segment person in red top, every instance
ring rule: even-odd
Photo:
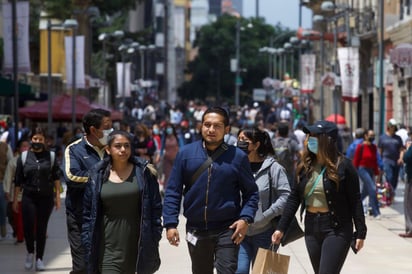
[[[357,146],[355,152],[353,160],[353,165],[357,168],[359,176],[363,182],[363,188],[361,194],[362,200],[369,196],[369,203],[371,207],[374,218],[378,220],[381,218],[378,199],[376,193],[376,186],[374,178],[374,175],[379,175],[379,170],[377,154],[377,146],[373,143],[375,139],[375,134],[373,130],[368,130],[364,136],[364,141]]]

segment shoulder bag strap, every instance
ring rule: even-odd
[[[228,148],[227,144],[223,143],[222,143],[216,151],[210,156],[209,155],[205,162],[198,168],[191,178],[190,184],[185,187],[185,192],[187,192],[192,186],[198,178],[202,172],[212,164],[214,160],[215,160],[227,150]]]
[[[309,192],[305,197],[305,200],[309,199],[307,198],[311,196],[314,191],[315,188],[323,174],[324,174],[326,167],[324,167],[321,172],[317,177]]]

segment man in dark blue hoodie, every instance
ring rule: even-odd
[[[247,156],[244,152],[235,147],[224,144],[224,135],[229,132],[229,118],[225,109],[218,107],[214,107],[205,111],[202,120],[202,139],[182,147],[176,157],[172,171],[165,194],[163,212],[164,225],[167,230],[167,238],[170,244],[177,246],[181,240],[177,229],[180,207],[184,192],[183,213],[187,219],[186,226],[186,238],[192,263],[192,274],[212,274],[214,266],[218,273],[235,273],[237,266],[237,261],[240,242],[244,239],[249,223],[253,222],[259,199],[257,189]],[[196,171],[210,157],[217,151],[222,151],[222,143],[224,148],[222,153],[207,166],[200,174]],[[191,181],[195,173],[199,174],[192,185]]]

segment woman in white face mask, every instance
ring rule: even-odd
[[[303,130],[307,135],[301,161],[298,166],[296,184],[292,190],[276,231],[272,234],[272,243],[279,243],[301,204],[301,215],[305,210],[305,241],[312,265],[315,273],[339,273],[343,265],[350,246],[356,254],[363,246],[367,230],[362,207],[358,175],[351,161],[338,152],[337,144],[338,130],[334,123],[321,120],[310,126],[306,126]],[[352,231],[355,225],[355,232]]]

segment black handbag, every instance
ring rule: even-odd
[[[294,241],[299,239],[304,236],[304,232],[299,224],[297,219],[295,215],[291,222],[284,234],[281,240],[281,245],[284,246]],[[269,168],[269,207],[272,203],[272,188],[273,190],[272,181],[272,177]],[[281,216],[276,216],[272,221],[273,228],[276,229],[277,225],[281,218]]]

